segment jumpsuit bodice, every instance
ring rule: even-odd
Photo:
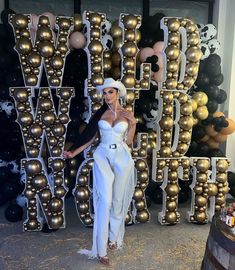
[[[118,122],[112,127],[108,121],[100,119],[98,123],[99,127],[100,135],[100,143],[103,144],[120,144],[124,141],[126,132],[127,132],[128,124],[126,121],[120,121]]]

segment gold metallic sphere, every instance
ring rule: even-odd
[[[82,19],[82,15],[80,14],[74,14],[74,31],[81,31],[83,27]]]
[[[78,200],[80,202],[84,202],[88,200],[90,195],[89,189],[85,187],[77,187],[74,194],[77,201]]]
[[[43,203],[44,202],[49,202],[52,196],[52,195],[49,189],[45,189],[40,192],[40,197]]]
[[[87,213],[89,209],[89,204],[86,202],[81,202],[83,203],[79,203],[77,204],[77,208],[79,212],[80,213]]]
[[[33,230],[31,231],[38,229],[39,225],[39,224],[36,219],[31,219],[27,221],[26,226],[27,230]]]
[[[217,185],[213,183],[209,183],[208,186],[208,196],[216,196],[218,192],[218,188]]]
[[[66,195],[66,191],[64,187],[63,186],[59,186],[55,188],[54,191],[55,196],[60,197],[58,198],[62,198]]]
[[[59,18],[58,23],[59,27],[63,30],[65,30],[65,31],[70,29],[71,23],[71,22],[69,18]]]
[[[168,42],[171,44],[177,45],[179,43],[180,39],[180,34],[177,32],[171,32],[170,34],[169,32],[168,38]]]
[[[189,116],[183,116],[185,117],[181,117],[179,121],[179,124],[182,129],[186,130],[190,130],[193,126],[193,117]]]
[[[195,194],[199,195],[202,194],[203,190],[203,188],[198,186],[195,186],[193,189],[195,193]]]
[[[165,189],[165,190],[167,194],[167,195],[172,196],[174,196],[178,194],[179,193],[179,189],[178,185],[174,184],[168,184]]]
[[[42,165],[41,165],[40,161],[36,160],[30,160],[26,162],[25,166],[25,170],[27,174],[27,175],[31,176],[35,176],[33,175],[40,173],[42,169]]]
[[[122,79],[122,83],[124,84],[126,88],[133,88],[135,84],[135,80],[134,76],[130,75],[124,75]]]
[[[223,172],[227,171],[227,170],[229,166],[229,164],[227,160],[226,160],[220,159],[222,160],[218,160],[216,164],[216,168],[219,172]]]
[[[166,208],[171,212],[176,210],[177,206],[177,205],[176,201],[166,201]]]
[[[180,23],[179,19],[175,18],[171,18],[173,19],[169,19],[168,22],[168,28],[169,30],[174,32],[179,30],[180,24]]]
[[[48,220],[49,225],[52,229],[56,229],[60,228],[63,224],[64,220],[63,215],[59,214],[59,215],[49,217]]]
[[[43,113],[41,117],[42,117],[42,120],[45,125],[48,126],[52,125],[55,121],[56,118],[54,113],[49,111],[50,112],[47,112]]]
[[[51,162],[51,167],[53,168],[54,172],[60,171],[65,167],[65,163],[63,159],[57,158],[55,160],[54,158]]]
[[[139,222],[143,223],[148,221],[149,219],[149,212],[147,210],[143,210],[141,211],[137,211],[136,220]]]
[[[201,50],[198,47],[194,46],[193,47],[189,47],[186,51],[186,55],[187,59],[188,60],[192,62],[196,62],[200,61],[202,54]]]
[[[208,174],[204,173],[197,172],[197,181],[201,183],[203,183],[207,182],[207,175]]]
[[[142,159],[138,159],[135,164],[135,165],[137,169],[137,170],[141,171],[145,170],[147,166],[146,165],[146,164]]]
[[[173,45],[169,45],[166,49],[165,52],[167,56],[167,58],[171,60],[175,60],[178,59],[180,52],[179,48],[177,46]]]
[[[175,159],[171,160],[170,159],[169,168],[172,170],[177,170],[179,166],[179,164],[178,160],[173,160]]]
[[[12,23],[15,28],[19,29],[23,29],[27,27],[28,25],[28,21],[27,16],[26,16],[22,14],[15,14],[12,19]]]
[[[91,41],[91,42],[88,47],[89,49],[89,53],[90,51],[91,55],[95,55],[99,54],[100,55],[102,53],[103,49],[103,47],[100,41],[95,40]]]
[[[91,24],[93,24],[99,26],[101,24],[102,20],[101,15],[100,15],[97,13],[91,13],[90,16],[90,20],[89,20]]]
[[[198,222],[201,223],[205,222],[206,218],[206,213],[204,212],[200,212],[196,211],[194,215],[194,219]]]
[[[209,169],[210,165],[210,164],[209,160],[205,159],[199,159],[198,161],[197,159],[196,168],[201,172],[205,172]]]
[[[168,61],[167,64],[167,71],[170,72],[177,72],[179,68],[179,63],[178,62],[173,60],[174,61]]]
[[[57,69],[62,69],[64,62],[62,58],[63,57],[58,56],[54,56],[51,60],[51,65],[54,69],[59,70]]]
[[[40,42],[38,46],[40,54],[42,55],[40,56],[47,57],[51,57],[54,53],[54,47],[52,43],[48,41],[42,41],[44,42]]]
[[[42,26],[38,28],[37,33],[37,39],[41,41],[47,41],[45,40],[50,41],[52,38],[52,32],[50,28],[45,26]]]
[[[32,52],[28,55],[27,59],[28,63],[32,66],[35,67],[39,67],[41,64],[41,57],[38,53],[34,52]]]
[[[227,173],[217,173],[216,178],[216,180],[220,183],[225,183],[227,180]]]
[[[170,211],[172,212],[168,211],[170,212],[166,212],[165,217],[166,222],[172,224],[176,223],[177,221],[177,215],[175,211]]]
[[[24,102],[28,100],[28,97],[29,95],[26,89],[15,89],[14,92],[14,98],[19,102]]]
[[[162,146],[164,147],[161,147],[159,153],[160,151],[160,157],[170,157],[172,155],[172,151],[170,147],[166,146]]]
[[[144,194],[143,190],[139,188],[135,188],[134,194],[133,197],[136,201],[138,201],[142,199],[143,199],[144,195]]]
[[[62,199],[58,198],[54,197],[56,198],[52,198],[49,203],[48,207],[50,210],[51,211],[57,213],[55,212],[59,212],[63,210],[63,203]]]
[[[110,32],[112,37],[115,39],[121,37],[122,35],[122,31],[121,27],[120,27],[117,25],[113,25],[111,28]]]
[[[163,116],[160,121],[161,122],[159,122],[162,129],[166,130],[170,130],[173,126],[174,123],[172,118],[168,116]]]
[[[18,40],[17,40],[16,44],[16,48],[19,53],[21,54],[25,54],[29,53],[32,49],[32,45],[29,39],[25,38],[26,37],[22,37]]]
[[[136,56],[137,52],[137,48],[135,44],[131,42],[126,42],[122,47],[122,49],[123,55],[128,57],[132,57]]]
[[[128,15],[124,17],[123,23],[125,28],[128,29],[135,29],[138,23],[138,20],[136,16],[132,15]]]
[[[201,207],[206,205],[207,203],[207,198],[204,197],[200,195],[199,195],[195,197],[195,202],[197,206]]]

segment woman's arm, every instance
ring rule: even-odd
[[[96,133],[90,141],[89,141],[85,144],[79,147],[72,151],[64,151],[63,154],[64,158],[72,158],[74,157],[83,151],[92,144],[97,136],[98,131],[97,133],[96,131]]]
[[[128,126],[127,137],[126,142],[128,145],[132,143],[133,141],[136,129],[136,124],[137,122],[134,116],[133,112],[128,112],[130,111],[123,110],[123,112],[122,110],[120,114],[123,118],[124,116],[128,121]]]

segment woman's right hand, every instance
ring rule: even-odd
[[[63,153],[63,157],[66,159],[69,159],[74,157],[74,153],[71,151],[66,151],[66,149]]]

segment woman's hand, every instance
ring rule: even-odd
[[[122,110],[120,113],[120,117],[121,116],[125,118],[130,122],[128,123],[132,126],[135,126],[137,122],[137,121],[134,116],[134,113],[126,110]]]
[[[71,151],[65,151],[63,152],[63,156],[65,159],[69,159],[74,157],[74,153]]]

